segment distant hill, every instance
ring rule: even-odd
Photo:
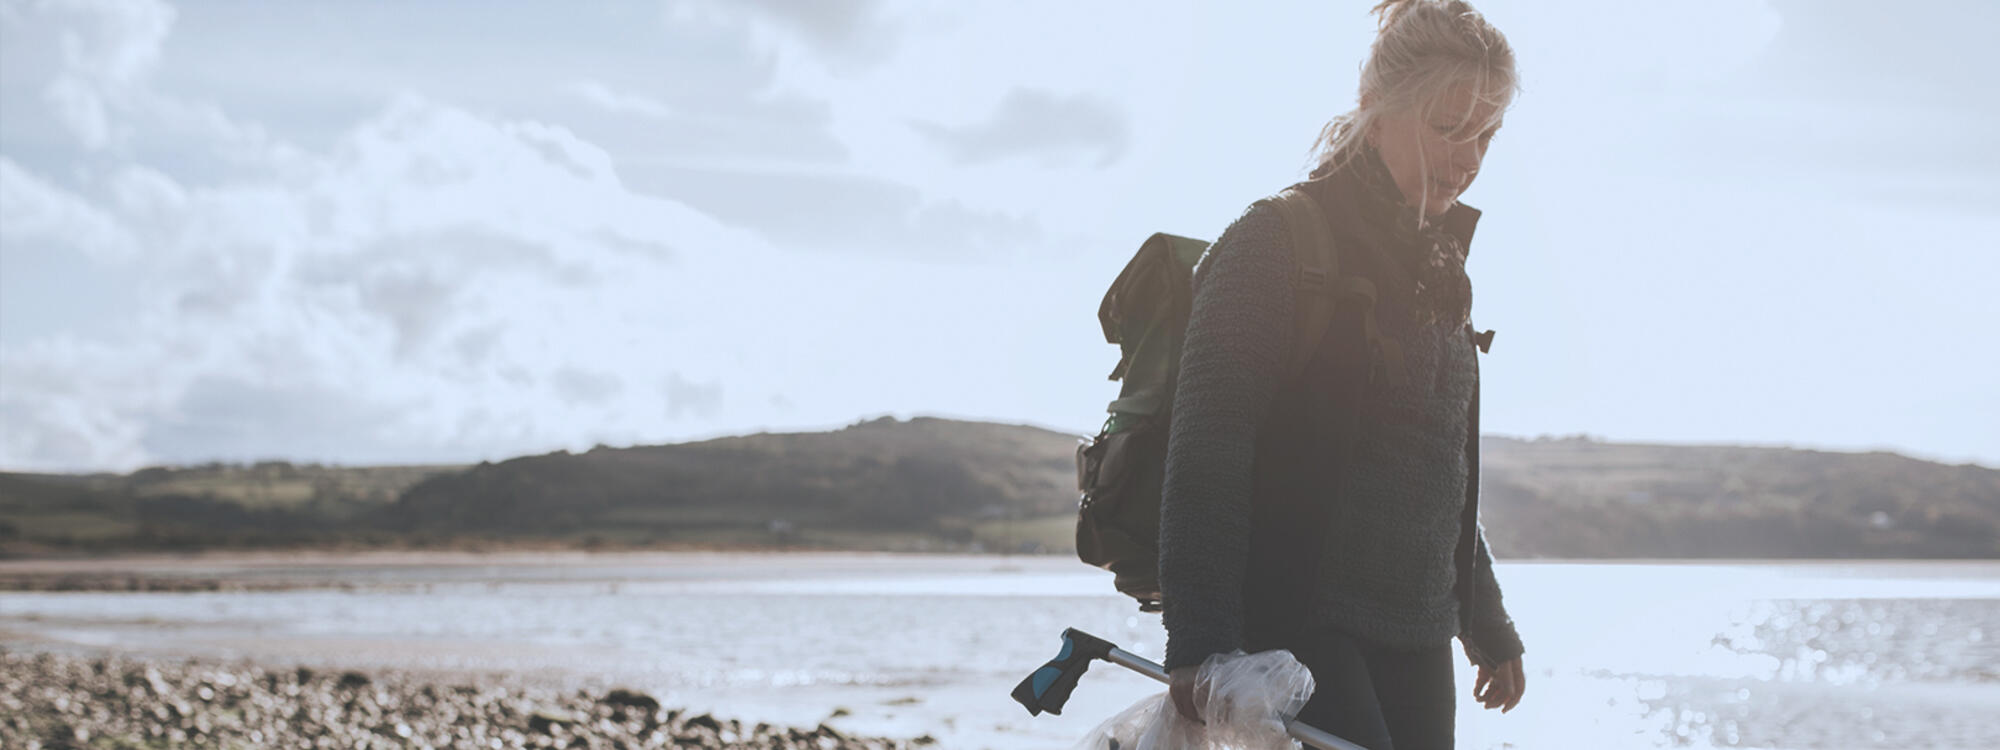
[[[1619,444],[1579,439],[1523,440],[1487,437],[1482,442],[1482,511],[1490,542],[1498,554],[1543,557],[1663,557],[1782,558],[1909,557],[2000,558],[2000,471],[1973,465],[1945,465],[1883,452],[1848,453],[1772,448]]]
[[[340,468],[272,463],[148,469],[128,475],[0,474],[0,554],[17,556],[84,551],[259,546],[445,546],[530,544],[590,547],[790,547],[915,550],[1068,551],[1074,510],[1074,436],[1028,426],[920,418],[905,421],[883,418],[824,433],[763,434],[670,445],[553,453],[469,466]],[[1972,465],[1950,466],[1884,453],[1853,454],[1769,448],[1613,444],[1583,439],[1529,440],[1489,437],[1482,442],[1485,526],[1500,557],[1724,557],[1729,558],[2000,557],[2000,471]]]
[[[433,477],[412,486],[386,514],[400,527],[441,534],[470,531],[510,536],[584,533],[634,542],[717,541],[740,543],[799,543],[827,535],[855,541],[884,534],[912,542],[929,537],[944,545],[975,542],[974,527],[992,520],[1066,516],[1074,510],[1074,437],[1032,427],[924,418],[902,421],[883,418],[828,433],[762,434],[673,445],[567,452],[520,458]]]
[[[373,518],[416,482],[428,477],[465,468],[457,465],[341,467],[270,461],[244,465],[213,463],[184,467],[152,467],[128,474],[59,475],[0,472],[0,556],[20,556],[71,551],[144,550],[362,542],[385,543],[391,535],[373,531]]]

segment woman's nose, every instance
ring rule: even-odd
[[[1452,150],[1452,165],[1461,171],[1470,172],[1476,171],[1482,162],[1484,149],[1477,141],[1456,144]]]

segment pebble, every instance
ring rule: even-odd
[[[230,747],[455,747],[612,749],[662,746],[708,750],[763,748],[789,750],[906,750],[936,743],[928,736],[908,740],[849,736],[823,723],[809,730],[738,721],[663,709],[656,698],[624,687],[600,695],[585,691],[553,691],[523,684],[445,685],[407,674],[348,671],[329,677],[304,667],[271,671],[247,665],[157,661],[121,656],[97,657],[0,650],[0,736],[0,748],[151,747],[164,743]]]

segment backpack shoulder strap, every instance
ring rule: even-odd
[[[1316,200],[1295,185],[1263,200],[1278,208],[1289,233],[1299,271],[1297,286],[1297,337],[1286,373],[1295,379],[1302,374],[1331,321],[1335,301],[1344,293],[1363,293],[1372,300],[1375,292],[1365,279],[1354,278],[1346,280],[1351,288],[1356,281],[1366,289],[1344,288],[1340,286],[1338,255],[1324,213]]]

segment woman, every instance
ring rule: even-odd
[[[1521,643],[1504,608],[1476,516],[1478,339],[1469,324],[1471,289],[1463,264],[1478,212],[1455,201],[1475,176],[1516,88],[1513,55],[1504,37],[1462,0],[1391,0],[1376,7],[1380,29],[1361,74],[1358,107],[1330,122],[1319,139],[1311,178],[1299,185],[1325,212],[1343,277],[1366,278],[1376,298],[1344,297],[1301,374],[1288,372],[1300,303],[1290,234],[1275,206],[1256,204],[1223,233],[1199,266],[1174,405],[1163,500],[1160,569],[1172,697],[1183,716],[1199,721],[1195,669],[1209,654],[1288,648],[1312,671],[1318,689],[1299,719],[1374,749],[1451,748],[1454,718],[1451,637],[1458,636],[1479,672],[1473,696],[1488,708],[1513,709],[1525,689]]]

